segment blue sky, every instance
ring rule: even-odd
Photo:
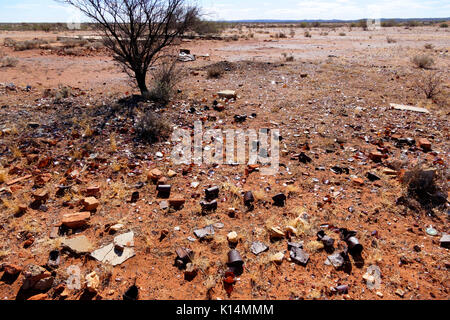
[[[196,0],[210,20],[272,19],[300,20],[305,19],[342,19],[347,20],[365,18],[401,18],[450,17],[450,0],[444,0],[279,0],[275,1],[263,0]],[[0,0],[0,22],[75,22],[79,20],[85,21],[77,12],[53,0]]]

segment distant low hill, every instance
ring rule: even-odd
[[[245,20],[222,20],[217,22],[242,23],[280,23],[284,24],[293,23],[318,23],[316,22],[323,23],[347,23],[358,22],[362,20],[366,20],[367,18],[351,20],[340,20],[336,19],[330,20],[323,20],[319,19],[315,20],[314,19],[300,20],[283,20],[267,19]],[[426,22],[440,22],[449,21],[450,17],[446,17],[442,18],[380,18],[381,22],[391,21],[400,22],[398,23],[411,21]]]

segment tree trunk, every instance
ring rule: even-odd
[[[146,84],[146,75],[145,73],[135,72],[137,84],[141,92],[141,95],[149,94],[147,93],[149,92]]]

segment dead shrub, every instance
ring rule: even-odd
[[[82,47],[88,44],[88,42],[87,40],[79,39],[70,39],[62,41],[63,47],[64,48],[69,48]]]
[[[417,55],[412,58],[412,62],[419,68],[427,69],[431,68],[434,63],[434,59],[431,57],[427,55]]]
[[[180,79],[180,71],[176,59],[164,59],[160,65],[153,73],[153,85],[151,90],[147,93],[145,97],[155,102],[160,103],[164,105],[168,104],[173,95],[176,85]]]
[[[388,36],[387,38],[386,38],[388,43],[391,44],[391,43],[395,43],[398,41]]]
[[[221,77],[223,74],[224,70],[220,66],[216,65],[209,67],[207,71],[208,77],[209,78],[213,78],[217,79]]]
[[[44,97],[51,97],[55,98],[55,101],[61,101],[62,99],[66,99],[72,96],[72,89],[69,87],[63,86],[59,86],[59,87],[56,91],[48,90],[44,92]]]
[[[167,140],[170,134],[171,130],[171,126],[169,122],[162,116],[157,114],[152,111],[148,111],[141,114],[138,118],[135,125],[135,131],[139,139],[150,143]]]
[[[346,36],[346,33],[342,32],[341,33],[340,31],[339,36]]]
[[[428,43],[424,45],[424,48],[429,50],[433,49],[433,45],[429,43]]]
[[[40,39],[36,39],[32,40],[28,40],[19,42],[15,42],[14,46],[14,50],[17,51],[21,51],[37,49],[42,45],[48,44],[48,42],[44,40]]]
[[[405,188],[405,194],[397,200],[398,204],[406,205],[412,209],[417,209],[417,202],[421,208],[430,211],[434,208],[444,207],[447,202],[447,180],[443,173],[435,169],[429,169],[425,170],[419,165],[418,165],[404,175],[402,182]]]
[[[304,34],[305,37],[311,38],[312,36],[310,32],[308,31],[307,30]]]
[[[65,48],[63,51],[65,55],[72,56],[80,56],[84,55],[84,52],[82,48]]]
[[[2,58],[0,62],[1,67],[16,67],[19,61],[17,58],[7,56],[7,57]]]
[[[14,39],[10,38],[5,38],[4,41],[4,46],[7,47],[14,47],[16,43],[16,41]]]
[[[439,94],[441,90],[441,86],[443,81],[441,75],[437,72],[428,72],[430,73],[425,73],[420,77],[418,77],[415,83],[416,87],[420,92],[424,93],[427,99],[432,99],[434,98]]]
[[[293,62],[295,60],[294,56],[290,55],[292,56],[287,56],[286,58],[286,62]]]
[[[282,55],[285,59],[286,62],[293,62],[295,59],[293,55],[289,55],[286,53],[282,53]]]
[[[88,47],[93,50],[99,50],[105,48],[105,47],[104,43],[100,41],[95,41],[97,42],[90,43]]]

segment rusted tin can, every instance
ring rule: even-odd
[[[205,196],[206,200],[213,200],[218,198],[219,194],[219,187],[217,186],[212,187],[207,189],[205,189]]]
[[[250,207],[255,200],[253,195],[251,191],[249,191],[244,194],[244,204],[248,207]]]
[[[237,250],[230,250],[228,254],[228,265],[232,266],[241,267],[244,263],[241,256]]]

